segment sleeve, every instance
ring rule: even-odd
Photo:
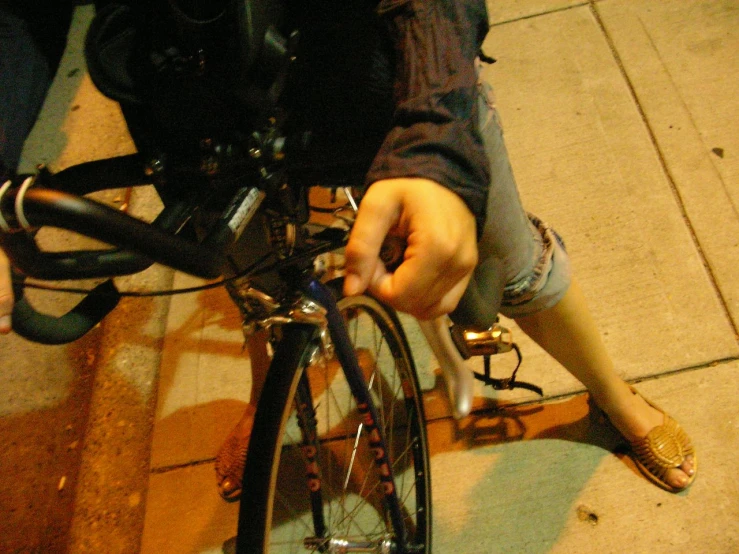
[[[489,166],[478,129],[477,98],[477,76],[475,60],[488,29],[487,13],[484,0],[382,0],[377,9],[388,24],[395,51],[395,111],[391,127],[367,174],[367,185],[382,179],[401,177],[423,177],[437,182],[459,194],[475,216],[479,235],[483,227],[490,175]]]

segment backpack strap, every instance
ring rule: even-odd
[[[141,95],[137,88],[136,81],[131,73],[132,59],[140,33],[135,14],[130,6],[111,2],[98,12],[90,25],[85,41],[85,55],[89,73],[94,84],[105,96],[122,103],[139,104],[143,101]]]

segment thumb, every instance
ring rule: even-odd
[[[363,199],[356,217],[345,252],[346,266],[346,275],[344,285],[344,294],[349,296],[359,294],[367,289],[371,281],[376,280],[380,274],[385,273],[385,269],[379,257],[382,244],[388,232],[397,222],[399,210],[397,204],[385,195],[378,193],[372,194],[373,188],[371,187]]]
[[[347,272],[344,281],[343,292],[345,296],[351,296],[358,295],[365,291],[368,285],[368,280],[367,282],[358,274],[351,272],[349,268],[347,268]]]

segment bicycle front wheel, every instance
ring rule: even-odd
[[[280,353],[283,342],[274,357],[283,367],[272,367],[259,404],[259,410],[279,415],[256,417],[245,471],[238,541],[238,553],[371,552],[431,552],[431,496],[428,451],[421,394],[409,346],[396,315],[369,296],[343,298],[337,303],[379,416],[378,427],[383,432],[394,479],[393,486],[400,503],[404,530],[396,529],[385,502],[388,485],[381,466],[376,463],[377,441],[364,423],[338,361],[333,357],[309,365],[307,354],[287,356]],[[270,386],[270,377],[282,373],[282,386]],[[316,348],[304,339],[302,348]],[[287,369],[283,360],[289,359],[294,366]]]

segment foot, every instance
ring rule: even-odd
[[[224,500],[231,502],[238,500],[242,490],[242,478],[245,465],[246,456],[250,438],[255,410],[253,406],[248,405],[241,419],[228,436],[220,448],[215,460],[215,469],[219,493]]]
[[[616,400],[609,403],[599,404],[614,426],[624,437],[629,443],[633,445],[646,437],[657,428],[667,424],[669,417],[648,402],[641,396],[624,384],[625,389]],[[691,484],[695,475],[696,467],[693,453],[686,455],[678,466],[667,469],[665,473],[661,478],[670,488],[679,491],[685,489]]]

